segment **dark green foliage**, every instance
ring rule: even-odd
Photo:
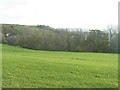
[[[48,26],[43,25],[31,26],[18,25],[8,24],[3,24],[2,27],[2,35],[3,33],[2,39],[2,43],[5,43],[11,45],[17,45],[26,48],[41,50],[52,50],[57,51],[55,50],[64,51],[74,51],[91,52],[112,52],[116,53],[118,48],[118,44],[117,43],[118,39],[117,35],[119,34],[117,33],[112,34],[111,40],[109,42],[109,33],[103,31],[97,30],[82,31],[81,28],[79,31],[78,29],[70,31],[69,29],[55,29]],[[10,33],[10,36],[6,37],[4,36],[8,33]]]
[[[90,30],[90,31],[87,37],[86,44],[87,45],[88,45],[87,49],[89,50],[87,51],[98,52],[108,52],[109,46],[109,41],[108,34],[103,32],[99,30]]]

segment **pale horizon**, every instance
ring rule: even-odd
[[[108,27],[108,25],[117,26],[118,24],[118,0],[83,0],[85,1],[81,0],[26,0],[22,1],[18,0],[1,0],[0,3],[0,12],[3,12],[1,13],[0,14],[0,23],[12,24],[29,25],[47,25],[54,28],[73,28],[100,29],[104,29]]]

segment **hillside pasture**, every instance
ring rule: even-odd
[[[11,46],[3,44],[2,47],[3,76],[3,88],[117,88],[118,86],[118,55],[116,54],[96,53],[92,53],[72,52],[68,52],[52,51],[32,50],[23,48],[16,46]]]

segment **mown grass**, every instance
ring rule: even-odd
[[[3,88],[114,88],[118,87],[118,58],[117,54],[88,53],[74,52],[69,52],[49,51],[38,51],[26,49],[14,46],[2,45],[2,51],[3,73]]]

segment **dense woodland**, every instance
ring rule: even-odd
[[[118,32],[115,30],[114,30],[111,28],[107,30],[102,31],[102,30],[92,30],[87,31],[80,29],[72,29],[74,30],[68,29],[55,29],[48,26],[43,25],[31,26],[22,25],[8,24],[3,24],[2,27],[2,43],[11,45],[20,46],[26,48],[37,50],[46,50],[63,51],[68,51],[85,52],[92,52],[109,53],[117,53],[118,51]]]

